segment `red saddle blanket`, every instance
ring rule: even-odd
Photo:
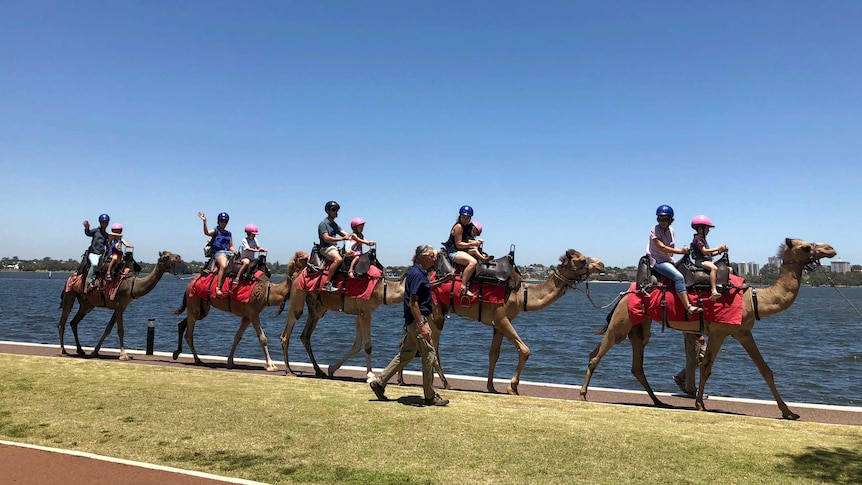
[[[471,283],[471,291],[476,295],[472,298],[460,297],[460,290],[462,285],[460,276],[456,276],[446,281],[432,286],[432,298],[435,305],[454,305],[451,300],[452,290],[454,284],[454,304],[458,306],[471,306],[479,303],[480,287],[481,289],[482,302],[493,304],[501,304],[505,303],[506,293],[506,286],[483,282],[482,283],[476,282]]]
[[[367,277],[349,278],[342,274],[336,275],[332,282],[333,287],[339,290],[330,293],[341,295],[344,288],[344,296],[365,300],[369,300],[377,283],[381,280],[382,275],[382,271],[375,266],[370,266]],[[313,274],[309,274],[306,267],[297,277],[296,283],[296,288],[303,291],[318,292],[324,284],[324,275],[328,276],[328,268],[322,270]]]
[[[236,286],[232,287],[233,278],[225,277],[222,287],[222,295],[220,298],[216,296],[216,290],[218,273],[211,273],[205,276],[199,275],[192,280],[189,287],[189,296],[208,299],[228,299],[240,302],[249,302],[252,291],[255,285],[260,279],[264,271],[257,270],[251,279],[245,280],[241,279]]]
[[[708,321],[741,326],[743,313],[743,301],[744,289],[732,288],[715,301],[708,300],[709,291],[702,292],[700,296],[704,310],[704,319]],[[661,290],[657,289],[647,294],[640,292],[635,292],[635,283],[631,283],[627,297],[627,307],[630,319],[633,325],[641,324],[648,319],[658,322],[662,321]],[[684,310],[679,299],[674,291],[668,290],[665,294],[668,321],[694,321],[699,320],[699,315],[695,314],[691,315],[686,319]],[[741,287],[744,283],[744,279],[734,275],[730,275],[730,286]],[[689,293],[688,297],[692,304],[697,305],[697,293]]]
[[[119,286],[124,279],[131,276],[130,271],[126,268],[125,273],[114,279],[105,281],[104,277],[99,277],[94,280],[96,291],[103,292],[107,300],[114,300],[118,291]],[[87,275],[73,274],[67,280],[64,291],[77,293],[81,294],[85,294],[85,289],[84,285]]]

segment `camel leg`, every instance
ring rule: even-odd
[[[173,360],[177,360],[179,356],[182,352],[182,344],[185,332],[187,328],[188,317],[179,322],[178,325],[178,345],[176,350],[174,351],[172,356]]]
[[[119,361],[126,361],[131,360],[130,356],[126,352],[124,344],[124,323],[123,316],[125,307],[117,310],[117,326],[118,338],[120,346],[120,350]]]
[[[194,329],[196,321],[192,315],[188,313],[187,318],[187,327],[185,333],[185,338],[188,345],[193,355],[194,361],[196,365],[205,365],[203,361],[199,357],[194,346]]]
[[[437,357],[434,364],[437,373],[441,380],[443,388],[448,389],[452,389],[442,369],[442,365],[440,363],[440,351],[439,347],[440,343],[440,338],[445,322],[445,318],[441,314],[439,315],[435,312],[432,316],[431,323],[432,339],[432,343],[436,352]],[[403,384],[403,377],[402,373],[399,373],[399,383]]]
[[[348,359],[358,353],[360,349],[365,348],[366,360],[366,377],[372,374],[371,363],[371,315],[361,310],[356,316],[355,330],[356,336],[353,344],[351,348],[342,359],[328,367],[328,376],[332,377],[335,371],[341,367]]]
[[[251,320],[247,317],[243,317],[239,328],[235,336],[229,355],[227,359],[227,368],[230,369],[234,368],[234,355],[237,347],[240,342],[245,331],[251,323]]]
[[[86,298],[78,299],[79,304],[79,308],[75,315],[70,323],[70,327],[73,333],[76,345],[76,354],[79,356],[84,356],[86,355],[80,343],[78,332],[78,325],[82,320],[94,307]]]
[[[69,316],[74,305],[75,299],[74,293],[68,292],[64,292],[61,296],[61,307],[62,311],[60,320],[58,324],[58,329],[60,344],[61,355],[67,355],[67,353],[64,344],[64,335],[66,323]]]
[[[507,389],[507,393],[514,395],[518,395],[518,387],[521,373],[529,357],[531,352],[529,348],[522,340],[512,325],[508,317],[503,316],[495,321],[495,328],[514,345],[518,353],[518,363],[514,374]],[[493,369],[489,369],[489,373],[493,373]],[[502,313],[502,306],[500,310]]]
[[[308,302],[309,310],[307,320],[300,337],[315,371],[315,375],[318,377],[326,377],[327,375],[322,370],[315,359],[311,343],[311,337],[315,330],[317,325],[325,312],[321,310],[322,306],[316,302]]]
[[[294,288],[291,295],[285,326],[281,335],[280,340],[284,357],[285,365],[285,374],[289,376],[294,375],[289,363],[288,350],[290,337],[297,321],[302,315],[305,306],[306,292],[300,291]]]
[[[271,358],[268,348],[268,340],[261,326],[260,322],[259,315],[254,315],[251,319],[252,325],[258,337],[259,342],[264,352],[266,363],[265,371],[272,372],[277,371],[277,367]]]
[[[716,326],[712,326],[707,333],[708,338],[707,342],[707,346],[701,366],[700,371],[700,382],[695,400],[695,406],[698,411],[707,411],[704,402],[705,387],[718,353],[723,344],[727,334],[718,334],[710,330]]]
[[[791,411],[781,397],[775,385],[773,373],[763,358],[755,341],[750,331],[747,330],[738,335],[734,334],[734,338],[739,341],[754,362],[770,389],[782,413],[782,418],[790,420],[795,420],[799,419],[799,415]]]
[[[104,332],[102,336],[94,349],[91,354],[91,357],[99,356],[99,352],[102,345],[107,336],[108,336],[117,320],[118,315],[116,311],[115,311],[108,323]]]
[[[495,328],[493,328],[492,341],[489,350],[489,367],[487,381],[487,390],[492,393],[497,393],[494,384],[495,368],[499,358],[503,339],[503,335]]]
[[[582,401],[586,401],[586,397],[590,380],[595,370],[603,357],[611,348],[624,340],[631,330],[632,326],[627,317],[620,319],[615,313],[611,322],[605,330],[604,336],[602,340],[590,354],[585,378],[580,390],[578,400]],[[625,310],[625,305],[620,305]],[[650,324],[646,322],[642,324]]]
[[[632,361],[631,372],[641,384],[657,407],[669,407],[658,399],[648,382],[643,368],[644,354],[645,347],[648,343],[650,335],[650,325],[643,325],[634,326],[629,333],[629,337],[632,347]]]

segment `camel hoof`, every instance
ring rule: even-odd
[[[268,372],[274,372],[278,370],[278,367],[274,364],[268,366],[266,366],[265,369]]]
[[[696,401],[695,406],[698,411],[706,411],[705,405],[704,405],[703,401]]]
[[[68,355],[66,350],[65,348],[61,348],[61,355]]]
[[[235,365],[233,360],[228,360],[226,364],[226,368],[228,369],[232,369],[236,366]]]
[[[79,348],[76,352],[77,355],[81,357],[87,356],[85,355],[87,354],[83,351],[84,350]]]
[[[577,398],[578,401],[587,402],[586,395],[584,394],[580,394]]]
[[[445,380],[444,379],[443,384],[444,389],[449,390],[453,389],[452,388],[448,381],[449,380]]]
[[[801,417],[799,415],[795,413],[789,412],[788,414],[784,414],[783,417],[783,419],[792,420],[797,420]]]
[[[335,370],[334,365],[330,365],[327,369],[327,377],[331,377],[333,376],[336,369]]]
[[[516,386],[509,385],[507,389],[507,393],[510,395],[519,395],[518,391]]]
[[[172,355],[172,360],[177,360],[181,352],[182,351],[176,350],[178,351],[174,351]]]
[[[127,361],[131,360],[131,357],[126,354],[122,354],[119,356],[119,360],[122,361]]]

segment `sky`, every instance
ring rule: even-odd
[[[690,218],[705,213],[714,223],[709,245],[728,244],[731,260],[766,263],[787,236],[832,244],[841,260],[862,265],[859,202],[862,144],[862,3],[855,1],[600,2],[200,1],[0,1],[0,232],[0,257],[78,259],[89,244],[81,223],[107,213],[122,226],[138,260],[152,262],[163,249],[200,262],[206,238],[196,212],[229,214],[236,247],[247,223],[255,223],[270,261],[286,262],[296,250],[310,251],[328,199],[341,203],[338,221],[347,231],[354,216],[366,219],[365,237],[378,242],[378,257],[384,265],[409,265],[415,246],[444,242],[462,204],[471,205],[484,228],[485,250],[496,257],[515,247],[517,264],[554,264],[569,247],[616,267],[635,265],[645,252],[657,205],[668,204],[675,208],[677,246],[691,243]]]

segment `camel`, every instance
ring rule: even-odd
[[[543,282],[535,285],[529,285],[520,280],[516,288],[508,292],[505,303],[501,304],[481,303],[481,312],[479,304],[467,306],[436,304],[431,317],[432,340],[434,348],[438,350],[438,363],[437,370],[445,388],[450,389],[448,382],[439,365],[439,347],[440,335],[443,329],[446,315],[450,310],[467,319],[476,320],[493,327],[494,331],[489,356],[489,371],[487,381],[488,392],[496,392],[493,381],[495,368],[500,353],[503,337],[507,338],[515,347],[519,356],[517,367],[507,389],[508,394],[517,395],[521,372],[530,354],[530,350],[513,327],[512,322],[522,311],[534,311],[543,309],[559,299],[569,288],[573,288],[591,274],[604,272],[604,263],[600,260],[586,257],[574,249],[569,249],[560,259],[560,263],[550,276]]]
[[[372,351],[371,332],[371,318],[374,311],[382,304],[399,304],[404,301],[403,277],[397,283],[382,277],[377,282],[369,300],[352,297],[342,297],[340,292],[310,291],[299,289],[294,285],[290,297],[288,314],[281,340],[287,375],[294,375],[288,360],[288,347],[291,334],[306,305],[310,311],[300,337],[314,368],[316,377],[333,376],[335,371],[341,367],[348,359],[364,348],[366,360],[366,375],[372,375],[371,356]],[[325,374],[315,360],[311,344],[311,336],[320,320],[327,310],[339,311],[351,315],[356,315],[356,336],[352,347],[340,361],[329,366]]]
[[[697,410],[705,411],[704,398],[704,389],[719,351],[727,336],[731,336],[739,342],[747,352],[765,380],[778,404],[784,419],[796,420],[799,416],[791,411],[781,397],[774,383],[773,373],[763,358],[752,335],[752,330],[756,320],[786,310],[795,300],[799,291],[803,269],[819,265],[820,259],[834,257],[837,253],[829,244],[813,243],[787,238],[783,250],[783,262],[779,271],[779,278],[773,286],[755,291],[751,287],[746,288],[743,297],[742,321],[741,325],[704,321],[704,332],[707,339],[707,349],[701,365],[700,381],[695,402]],[[655,395],[646,378],[643,367],[644,349],[649,340],[651,322],[648,317],[643,324],[633,325],[630,319],[626,302],[630,296],[626,295],[611,314],[608,323],[598,334],[604,333],[603,339],[590,355],[588,368],[578,399],[585,401],[590,380],[602,357],[614,346],[629,337],[633,350],[631,371],[645,389],[656,406],[667,407]],[[668,323],[671,328],[687,332],[698,332],[700,323],[697,319],[693,321],[672,321]]]
[[[136,276],[124,277],[121,281],[114,299],[109,301],[102,290],[93,291],[86,293],[74,291],[64,291],[61,295],[61,304],[62,314],[58,326],[60,341],[61,355],[67,355],[64,343],[64,334],[66,321],[77,299],[79,307],[70,324],[75,339],[77,350],[77,355],[81,356],[85,355],[80,343],[78,335],[78,324],[93,308],[98,307],[113,309],[113,314],[101,338],[90,356],[97,356],[104,341],[116,322],[120,348],[120,355],[119,359],[124,361],[129,359],[124,347],[124,337],[123,314],[126,308],[132,301],[149,293],[158,283],[165,272],[173,268],[182,262],[182,258],[178,255],[166,251],[159,253],[159,258],[154,271],[142,278]]]
[[[277,371],[277,366],[270,357],[267,338],[260,324],[260,314],[267,306],[280,306],[278,313],[280,313],[290,293],[295,274],[306,266],[309,254],[298,250],[288,264],[288,274],[281,282],[273,284],[265,274],[256,282],[248,302],[225,299],[205,299],[191,295],[192,282],[184,294],[182,305],[173,313],[177,315],[186,309],[186,317],[178,325],[178,346],[173,355],[173,360],[177,359],[182,351],[183,335],[194,357],[195,365],[205,365],[198,355],[194,346],[194,333],[195,323],[207,316],[211,306],[242,318],[227,360],[227,368],[234,368],[234,355],[244,333],[249,325],[253,326],[266,359],[265,369],[270,372]]]

